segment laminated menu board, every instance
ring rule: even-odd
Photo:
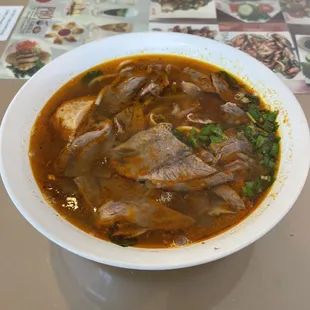
[[[53,59],[65,52],[83,44],[101,38],[122,33],[145,31],[148,29],[148,13],[149,5],[148,1],[141,0],[31,0],[22,15],[1,58],[0,77],[5,78],[28,78]]]
[[[61,54],[82,44],[108,36],[131,32],[150,31],[160,31],[177,32],[200,36],[209,39],[220,41],[244,52],[257,59],[275,73],[294,93],[310,93],[310,0],[159,0],[31,0],[22,15],[1,58],[0,71],[0,78],[29,78],[47,63]]]
[[[150,20],[157,19],[173,19],[177,18],[190,19],[216,19],[216,13],[215,2],[211,0],[184,1],[180,0],[173,1],[161,0],[151,0],[150,7]]]

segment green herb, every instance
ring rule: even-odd
[[[257,148],[260,153],[264,155],[267,154],[269,154],[271,149],[272,145],[271,143],[267,143],[263,144],[260,148]]]
[[[138,242],[137,238],[126,238],[122,236],[114,236],[110,237],[111,242],[112,242],[120,246],[125,247],[133,246],[137,244]]]
[[[253,95],[249,93],[244,90],[243,91],[236,93],[234,97],[237,100],[245,104],[253,104],[257,106],[261,105],[260,104],[259,96]]]
[[[177,138],[181,140],[183,137],[184,139],[184,136],[182,132],[174,128],[172,130],[173,135]]]
[[[224,79],[232,89],[239,89],[240,87],[236,79],[225,71],[220,71],[217,73],[219,77]]]
[[[223,139],[221,137],[217,136],[211,136],[210,139],[211,143],[220,143]]]
[[[95,78],[96,78],[102,75],[104,73],[100,70],[93,70],[88,72],[82,77],[81,81],[83,84],[87,84],[92,80]]]
[[[260,109],[259,108],[256,104],[252,103],[248,105],[248,107],[247,114],[251,121],[259,126],[259,128],[268,133],[272,133],[276,131],[278,128],[278,123],[276,122],[277,114],[278,116],[278,111],[267,111]]]
[[[242,188],[242,190],[241,190],[243,195],[249,198],[252,198],[256,196],[264,191],[272,184],[274,180],[272,176],[268,175],[266,176],[262,176],[254,179],[250,181],[245,182],[245,184]]]
[[[271,158],[270,154],[265,154],[262,162],[260,163],[269,170],[271,174],[274,174],[276,165],[276,161],[275,159]]]
[[[173,129],[172,132],[175,137],[187,145],[194,148],[198,148],[200,145],[198,139],[199,138],[198,134],[199,130],[197,128],[193,127],[190,132],[188,136],[184,134],[184,133],[177,129]]]
[[[251,103],[256,105],[260,105],[260,101],[258,96],[250,94],[251,93],[246,93],[245,96],[249,101]]]
[[[201,129],[200,135],[203,136],[209,136],[213,135],[217,136],[222,139],[222,140],[226,138],[226,137],[220,125],[218,124],[209,124],[207,125]]]
[[[274,169],[275,171],[276,164],[275,160],[271,159],[270,158],[267,168],[269,168],[272,173],[274,174]]]
[[[279,144],[280,138],[276,135],[276,131],[278,127],[278,123],[276,122],[277,112],[273,112],[261,110],[259,110],[256,106],[250,105],[251,116],[256,119],[256,123],[248,124],[244,129],[244,133],[246,137],[253,145],[257,153],[261,154],[262,158],[261,164],[268,169],[271,174],[274,174],[275,170],[277,157],[279,152]]]
[[[198,148],[200,147],[207,146],[211,143],[219,143],[225,139],[227,138],[219,124],[208,124],[199,131],[197,128],[193,127],[190,132],[188,136],[186,135],[182,132],[176,129],[173,129],[172,132],[174,136],[187,145],[194,148]]]
[[[266,167],[270,166],[269,165],[270,157],[267,155],[266,154],[261,162],[261,164],[265,166]]]
[[[266,121],[262,126],[262,127],[266,132],[270,133],[274,132],[277,128],[275,124],[275,123],[268,121]]]
[[[199,134],[198,139],[204,142],[210,142],[210,137],[208,136],[204,136],[200,135]]]
[[[265,112],[262,116],[265,121],[275,122],[276,119],[278,115],[278,111],[267,111],[269,112]]]
[[[187,139],[187,143],[186,144],[194,148],[198,148],[199,147],[199,143],[197,139],[198,137],[198,133],[197,129],[193,128],[192,128],[189,135]]]
[[[262,185],[261,179],[257,178],[251,181],[245,182],[245,184],[242,189],[242,194],[247,197],[254,197],[260,193],[263,192],[264,189]]]
[[[246,113],[250,120],[254,123],[256,123],[256,121],[254,117],[248,112],[246,112]]]
[[[198,137],[198,139],[208,145],[210,143],[219,143],[225,139],[227,138],[223,131],[223,130],[219,124],[209,124],[202,128]]]
[[[255,143],[255,147],[258,149],[262,147],[264,144],[269,142],[269,139],[266,137],[259,135],[256,139]]]
[[[256,105],[252,104],[251,103],[248,107],[248,113],[255,119],[255,123],[256,121],[260,121],[262,118],[262,113],[258,108]]]
[[[253,124],[249,124],[251,125],[246,126],[244,130],[244,135],[245,133],[246,138],[254,144],[256,143],[256,138],[258,134],[258,131],[255,125]]]
[[[279,144],[274,143],[271,148],[270,153],[270,155],[276,158],[278,156],[279,150]]]

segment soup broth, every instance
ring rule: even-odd
[[[279,159],[280,138],[277,132],[277,111],[270,111],[260,99],[251,90],[229,74],[203,62],[183,57],[162,55],[145,55],[109,61],[76,76],[54,94],[41,111],[34,125],[30,141],[29,156],[34,176],[42,193],[50,205],[64,218],[87,233],[122,246],[134,246],[151,248],[182,246],[210,238],[237,224],[254,210],[267,193],[275,178]]]

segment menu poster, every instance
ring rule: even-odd
[[[310,0],[301,0],[297,1],[293,0],[279,0],[279,2],[281,6],[285,20],[288,24],[305,25],[310,25]]]
[[[222,12],[223,12],[229,16],[234,18],[236,22],[240,21],[244,23],[265,23],[272,19],[281,12],[281,8],[279,3],[271,0],[265,0],[243,1],[235,1],[233,0],[229,1],[221,0],[217,0],[217,9]],[[282,18],[282,24],[284,21]]]
[[[308,92],[310,92],[310,37],[310,25],[290,25],[290,29],[292,34],[294,35],[295,43],[299,57],[301,68],[305,77],[305,82],[308,87]],[[299,92],[304,92],[302,91],[296,91]]]
[[[105,37],[129,32],[148,31],[148,15],[149,5],[148,1],[140,0],[31,0],[22,15],[1,58],[0,69],[0,78],[29,78],[46,64],[63,53],[87,42]]]
[[[275,73],[295,93],[310,93],[310,0],[173,0],[31,0],[24,12],[1,59],[0,70],[0,78],[29,78],[47,63],[61,54],[84,43],[120,33],[143,31],[161,31],[185,33],[223,42],[254,57]]]
[[[151,0],[150,7],[150,20],[163,19],[176,19],[180,18],[185,19],[216,19],[216,11],[215,2],[211,0],[198,0],[194,1],[178,0]]]
[[[218,41],[222,41],[222,37],[217,24],[195,24],[185,23],[181,24],[175,23],[158,23],[150,22],[149,26],[149,30],[152,31],[158,31],[173,32],[184,33],[188,34],[197,35],[205,38],[214,39]]]
[[[252,31],[248,32],[242,31],[244,32],[223,32],[222,34],[226,43],[247,53],[261,62],[270,69],[290,87],[295,92],[307,91],[308,87],[305,83],[305,79],[300,66],[296,50],[294,48],[292,37],[288,31],[278,31],[258,32]]]
[[[295,93],[306,93],[310,92],[310,86],[306,77],[303,68],[302,62],[295,38],[296,30],[292,25],[286,23],[283,15],[281,3],[276,1],[264,0],[251,1],[217,0],[217,4],[218,12],[217,19],[223,42],[248,54],[258,60],[271,70]],[[310,25],[308,26],[303,26],[303,30],[310,34]]]

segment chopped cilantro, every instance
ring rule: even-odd
[[[271,148],[270,153],[270,155],[276,158],[278,156],[279,150],[279,145],[280,144],[274,143]]]
[[[187,143],[186,144],[194,148],[198,148],[199,147],[199,143],[197,139],[198,135],[198,133],[197,129],[193,128],[192,128],[189,135],[187,139]]]
[[[258,131],[255,125],[253,124],[249,124],[251,125],[246,126],[244,130],[244,133],[247,139],[248,138],[254,145],[256,142],[256,138],[258,134]]]
[[[223,139],[221,137],[217,136],[211,136],[210,139],[211,143],[220,143]]]
[[[220,71],[216,74],[218,74],[218,76],[224,79],[232,89],[238,89],[240,88],[239,84],[235,78],[225,71]]]
[[[263,136],[259,135],[256,139],[255,143],[255,147],[258,149],[262,147],[264,144],[269,142],[268,138],[267,138]]]
[[[225,139],[226,137],[220,125],[218,124],[209,124],[207,125],[201,129],[201,131],[200,135],[203,136],[212,136],[210,135],[216,136],[220,138],[221,138],[221,140]]]
[[[198,128],[193,127],[189,133],[190,134],[186,134],[177,129],[173,129],[172,133],[173,131],[174,136],[189,146],[195,148],[204,147],[202,146],[207,146],[211,143],[219,143],[225,139],[227,138],[219,124],[208,124],[200,130],[196,129]]]
[[[255,179],[251,181],[245,182],[245,184],[242,189],[242,192],[244,196],[249,197],[254,197],[263,191],[263,188],[261,180],[258,178]]]
[[[245,97],[248,101],[248,103],[253,104],[258,106],[259,104],[260,106],[260,101],[258,97],[258,96],[250,94],[251,93],[247,93],[244,95],[244,99]]]
[[[100,70],[93,70],[88,72],[83,76],[81,80],[83,84],[87,84],[92,80],[95,78],[96,78],[102,75],[104,73]]]
[[[252,104],[251,103],[248,107],[248,113],[254,118],[256,122],[260,121],[262,118],[262,112],[258,109],[256,105]]]

